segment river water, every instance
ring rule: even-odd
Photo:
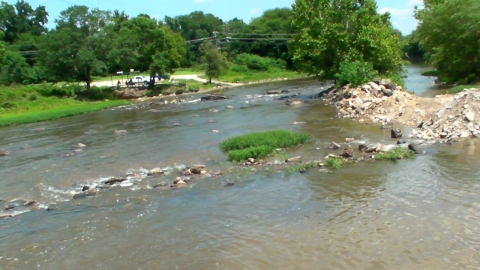
[[[27,207],[17,206],[12,210],[14,217],[0,220],[0,269],[414,269],[480,269],[480,259],[480,145],[477,139],[449,145],[432,145],[415,159],[396,162],[357,163],[330,172],[314,169],[304,173],[287,173],[275,166],[254,170],[226,163],[226,157],[218,148],[219,141],[248,132],[279,128],[310,133],[314,139],[307,145],[288,151],[287,156],[303,155],[305,159],[320,159],[332,151],[327,148],[331,140],[343,142],[346,137],[355,137],[354,145],[360,142],[394,144],[387,131],[376,126],[335,119],[335,109],[319,100],[311,100],[303,105],[291,107],[264,94],[267,89],[288,89],[305,97],[320,91],[320,84],[306,81],[296,81],[286,83],[258,85],[227,90],[232,99],[218,102],[198,102],[198,96],[190,97],[191,103],[167,105],[142,109],[120,108],[48,122],[0,129],[0,148],[11,151],[10,155],[0,158],[0,196],[2,208],[12,204],[19,205],[24,200],[37,200],[42,207],[55,204],[56,211],[29,211]],[[183,189],[152,188],[155,184],[172,182],[181,167],[193,164],[205,164],[210,173],[204,179],[196,179]],[[138,175],[109,190],[102,190],[94,197],[72,200],[73,194],[79,192],[84,185],[94,186],[113,176],[122,176],[132,172]],[[145,172],[154,167],[164,168],[167,173],[159,177],[146,177]],[[428,94],[419,81],[429,84],[431,80],[411,77],[409,83]],[[78,142],[88,145],[82,152],[74,153],[71,145]],[[114,135],[113,130],[126,129],[126,134]],[[210,176],[218,170],[225,174],[220,177]],[[229,105],[235,106],[231,111],[224,108]]]

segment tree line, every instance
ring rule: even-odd
[[[65,81],[85,81],[88,89],[93,76],[102,76],[132,69],[148,72],[153,76],[157,73],[171,73],[179,67],[186,68],[203,64],[209,77],[217,77],[232,62],[253,70],[262,70],[269,65],[275,65],[329,79],[337,79],[344,84],[359,81],[355,74],[362,74],[361,81],[380,76],[390,77],[400,82],[404,74],[403,67],[405,59],[424,58],[437,67],[442,77],[449,81],[472,80],[479,76],[479,25],[480,3],[475,0],[426,0],[424,9],[416,11],[415,16],[420,22],[417,31],[405,37],[392,26],[389,14],[378,14],[375,0],[296,0],[291,8],[278,8],[266,11],[259,17],[247,22],[237,18],[225,22],[212,14],[196,11],[189,14],[157,20],[144,13],[132,18],[120,11],[105,11],[78,5],[72,6],[63,11],[54,19],[55,27],[48,30],[49,14],[44,6],[33,8],[26,1],[18,0],[16,4],[0,3],[0,83],[5,85]]]

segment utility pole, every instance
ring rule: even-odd
[[[229,30],[229,28],[228,23],[225,23],[225,26],[226,40],[228,48],[227,51],[228,49],[227,53],[228,53],[227,59],[230,60],[231,60],[230,57],[230,38],[228,34]]]

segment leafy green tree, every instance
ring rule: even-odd
[[[293,6],[293,18],[292,23],[293,31],[297,33],[289,44],[293,59],[299,70],[313,74],[317,74],[324,79],[333,79],[335,75],[340,72],[340,63],[345,62],[352,62],[359,61],[370,63],[379,74],[390,77],[398,82],[401,81],[401,76],[403,72],[403,62],[401,58],[400,41],[399,36],[394,33],[389,14],[381,15],[377,13],[377,7],[374,0],[296,0]]]
[[[425,51],[425,55],[428,61],[434,65],[438,71],[440,79],[449,82],[463,81],[468,82],[475,80],[480,74],[480,2],[476,0],[424,0],[424,9],[416,10],[415,16],[419,21],[417,33],[421,48]]]
[[[19,37],[22,34],[28,33],[34,36],[39,36],[47,32],[46,24],[48,23],[48,14],[44,6],[40,6],[34,9],[26,2],[22,0],[18,0],[16,4],[11,5],[6,2],[2,1],[0,7],[0,30],[5,33],[4,41],[8,43],[16,42]]]
[[[49,75],[56,81],[82,81],[86,82],[88,94],[90,91],[90,86],[92,79],[92,74],[101,74],[106,72],[106,57],[110,44],[104,42],[106,33],[103,29],[106,25],[110,23],[110,13],[96,9],[91,10],[85,6],[73,6],[60,13],[60,17],[55,21],[57,25],[55,29],[47,34],[42,42],[41,51],[41,60],[43,65],[48,67]]]
[[[202,63],[204,64],[205,74],[208,78],[208,82],[212,84],[212,78],[218,78],[227,71],[229,66],[228,63],[227,58],[225,53],[220,52],[216,46],[210,42],[205,42],[200,47],[200,51],[202,55]]]
[[[160,73],[173,72],[175,68],[180,67],[181,60],[185,53],[185,43],[180,34],[174,32],[155,20],[146,16],[140,15],[122,23],[120,31],[115,36],[115,40],[113,48],[109,54],[109,58],[124,70],[134,69],[142,71],[149,71],[152,85],[156,73]]]
[[[415,61],[423,60],[424,57],[424,53],[420,46],[420,43],[417,36],[416,31],[412,31],[412,33],[406,36],[402,36],[402,51],[404,55],[403,58]]]
[[[3,59],[4,55],[6,51],[6,49],[5,42],[3,42],[3,38],[4,34],[1,30],[0,32],[0,59],[4,60]],[[2,63],[0,63],[0,72],[2,69]]]
[[[2,69],[0,75],[0,83],[4,85],[19,84],[31,84],[35,79],[31,77],[33,76],[31,68],[19,51],[7,51],[3,58],[2,65]]]

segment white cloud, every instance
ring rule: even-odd
[[[255,8],[253,8],[250,12],[250,14],[255,15],[256,15],[260,13],[260,10],[259,10]]]
[[[423,6],[423,1],[421,0],[408,0],[407,4],[409,7],[418,6]]]
[[[413,14],[413,9],[402,9],[386,8],[382,8],[380,11],[381,14],[388,12],[393,16],[396,17],[401,17],[408,16]]]
[[[197,4],[201,3],[212,2],[212,0],[195,0],[193,1]]]

